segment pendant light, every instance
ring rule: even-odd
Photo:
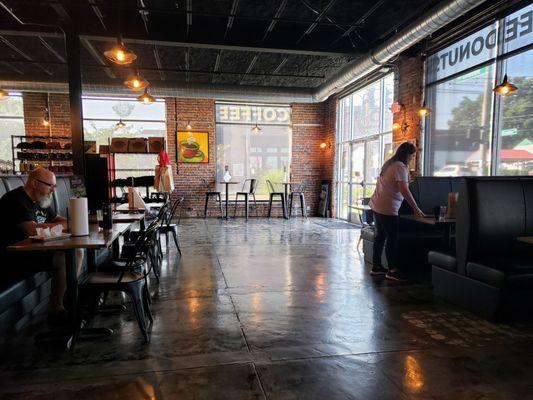
[[[257,121],[255,125],[252,129],[252,132],[257,134],[258,133],[259,133],[263,130],[258,126]]]
[[[139,75],[138,71],[137,70],[134,75],[129,76],[127,80],[123,82],[128,87],[133,90],[141,90],[148,86],[149,82]]]
[[[505,97],[506,96],[514,92],[518,91],[518,87],[509,82],[508,83],[508,79],[507,74],[505,74],[502,82],[493,89],[493,92],[500,95]]]
[[[256,134],[260,133],[263,130],[258,126],[257,121],[257,107],[256,110],[256,114],[255,121],[256,119],[254,127],[251,130],[252,132]]]
[[[187,123],[186,128],[187,131],[191,131],[192,129],[192,127],[190,123],[190,119]]]
[[[2,89],[0,89],[0,100],[2,100],[8,97],[9,97],[9,93],[6,91]]]
[[[118,37],[117,42],[112,48],[104,52],[105,57],[116,64],[121,65],[128,65],[137,59],[137,55],[132,51],[127,48],[120,37]]]
[[[115,125],[116,129],[120,129],[125,127],[127,125],[122,121],[121,117],[118,122]]]
[[[155,98],[148,93],[148,87],[145,87],[144,89],[144,93],[136,98],[136,99],[144,104],[148,105],[156,101]]]

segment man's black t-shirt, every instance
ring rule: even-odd
[[[50,207],[46,208],[42,208],[28,196],[22,186],[5,194],[0,200],[0,208],[4,216],[4,223],[0,232],[0,254],[9,245],[13,244],[26,238],[25,233],[18,227],[21,222],[34,221],[39,224],[50,222],[57,217],[57,213]]]

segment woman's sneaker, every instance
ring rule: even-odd
[[[397,270],[393,271],[388,271],[385,277],[386,279],[399,282],[404,282],[408,281],[407,277],[399,271]]]
[[[382,266],[373,266],[370,272],[370,275],[377,276],[379,276],[386,275],[388,270]]]

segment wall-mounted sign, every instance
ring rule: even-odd
[[[216,122],[220,123],[255,124],[255,123],[265,125],[269,124],[278,125],[289,125],[291,120],[291,108],[287,106],[276,106],[237,104],[216,104]]]

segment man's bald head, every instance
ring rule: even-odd
[[[55,184],[56,182],[55,174],[47,169],[42,167],[37,167],[37,168],[31,171],[28,176],[28,180],[40,180],[48,183]]]
[[[24,187],[25,190],[32,200],[39,203],[42,208],[46,208],[50,206],[52,201],[52,195],[56,187],[56,178],[54,173],[42,167],[39,167],[29,172],[28,179]]]

